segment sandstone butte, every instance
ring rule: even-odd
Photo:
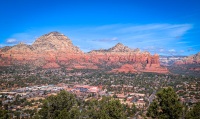
[[[160,66],[159,58],[159,54],[152,55],[148,52],[142,52],[138,49],[131,49],[124,45],[120,43],[109,49],[98,50],[94,50],[87,53],[82,52],[78,47],[74,46],[70,39],[64,35],[58,32],[51,32],[44,35],[37,39],[32,45],[28,45],[21,43],[17,45],[13,46],[7,46],[0,49],[0,66],[21,65],[28,64],[34,67],[49,68],[57,68],[64,67],[69,70],[74,69],[104,69],[109,70],[112,72],[126,72],[124,73],[131,72],[133,73],[138,72],[149,72],[164,73],[168,73],[168,70],[165,68]]]

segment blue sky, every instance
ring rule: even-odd
[[[200,0],[2,0],[0,3],[0,48],[7,45],[11,46],[23,42],[31,45],[35,40],[42,35],[52,31],[58,31],[69,37],[76,46],[80,47],[80,49],[86,52],[91,50],[109,48],[120,42],[132,48],[139,48],[144,51],[147,50],[153,54],[156,53],[163,55],[189,55],[194,54],[200,51]]]

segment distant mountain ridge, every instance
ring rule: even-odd
[[[148,52],[142,52],[138,49],[131,49],[127,46],[125,46],[121,43],[116,44],[114,47],[108,49],[100,50],[95,50],[88,53],[85,53],[76,46],[74,46],[70,39],[65,35],[58,32],[51,32],[38,38],[32,45],[28,45],[21,43],[14,46],[1,48],[0,51],[0,66],[19,65],[28,64],[35,67],[50,68],[56,68],[65,67],[69,70],[72,69],[104,69],[116,72],[128,72],[129,70],[137,72],[150,72],[167,73],[168,71],[167,69],[160,66],[159,55],[152,55]],[[131,69],[132,66],[135,69]],[[116,70],[120,68],[120,70]]]
[[[185,56],[166,56],[160,55],[160,61],[161,65],[165,66],[169,66],[174,65],[175,62],[183,60],[183,59],[187,57]]]
[[[120,52],[139,52],[141,51],[137,48],[138,49],[132,49],[127,46],[126,46],[121,43],[117,43],[116,45],[111,48],[107,49],[95,50],[89,51],[92,52],[117,52],[115,53]]]
[[[176,62],[176,64],[200,64],[200,52],[198,52],[198,53],[184,58],[184,59],[181,60]]]
[[[189,75],[196,76],[200,77],[200,51],[199,53],[189,56],[188,56],[176,61],[173,65],[169,66],[169,68],[167,69],[171,70],[169,71],[175,74]]]

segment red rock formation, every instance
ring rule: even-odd
[[[35,41],[32,45],[28,45],[20,43],[20,44],[10,47],[6,47],[0,50],[0,65],[5,65],[18,63],[19,64],[33,64],[38,67],[39,66],[45,68],[59,68],[59,65],[65,65],[67,68],[72,69],[76,68],[79,69],[94,69],[112,67],[118,67],[120,71],[125,71],[125,72],[129,71],[134,72],[138,71],[153,72],[158,72],[165,73],[168,71],[164,68],[160,67],[159,59],[159,55],[152,55],[148,52],[142,52],[138,49],[131,49],[124,45],[120,43],[113,47],[109,49],[92,51],[84,54],[78,47],[74,46],[69,38],[57,32],[52,32],[42,36]]]
[[[139,71],[135,70],[133,65],[128,64],[124,64],[124,66],[123,64],[120,68],[114,69],[110,72],[119,73],[117,72],[130,73],[135,73]]]
[[[46,51],[50,51],[50,53],[52,52],[62,54],[66,54],[64,53],[71,54],[81,54],[83,53],[78,47],[74,46],[69,38],[64,35],[57,32],[52,32],[48,34],[46,34],[44,35],[39,38],[34,42],[32,46],[34,50],[34,52],[40,53]]]
[[[194,55],[189,56],[185,58],[182,60],[175,62],[176,65],[189,64],[200,64],[200,52]]]

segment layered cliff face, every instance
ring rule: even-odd
[[[183,59],[176,62],[175,63],[176,65],[189,64],[200,64],[200,52],[197,53],[197,54],[189,56]]]
[[[188,75],[200,77],[200,53],[197,53],[197,54],[186,57],[179,60],[174,63],[175,64],[168,67],[168,68],[171,73],[175,74]]]
[[[29,45],[27,45],[23,43],[20,43],[10,48],[5,51],[3,51],[3,56],[6,57],[11,60],[11,59],[24,60],[28,58],[29,56],[33,54],[33,47]]]
[[[176,62],[175,61],[175,65],[172,65],[174,66],[169,67],[170,71],[174,73],[186,75],[193,74],[195,76],[200,76],[200,52],[194,55],[189,56],[183,59]]]
[[[184,59],[184,62],[187,64],[200,64],[200,52],[194,55],[192,55]]]
[[[127,47],[120,43],[118,43],[118,44],[111,48],[107,49],[99,50],[95,50],[88,53],[88,55],[90,55],[93,59],[92,61],[97,63],[101,61],[105,61],[104,62],[112,64],[113,63],[122,63],[133,62],[131,63],[136,62],[146,62],[147,59],[141,58],[142,57],[147,57],[151,54],[150,53],[144,54],[146,53],[140,53],[140,51],[136,51]],[[142,56],[143,55],[145,56]]]
[[[69,38],[62,34],[57,32],[52,32],[42,36],[35,41],[32,45],[28,45],[21,43],[17,45],[10,47],[5,47],[0,50],[0,65],[24,64],[31,64],[38,67],[47,68],[59,68],[60,66],[64,66],[69,69],[102,69],[111,70],[114,72],[153,72],[168,73],[167,69],[161,67],[159,61],[159,55],[152,55],[148,52],[142,52],[138,49],[131,49],[124,45],[120,43],[109,49],[99,50],[92,51],[88,53],[83,53],[78,47],[74,46]]]

